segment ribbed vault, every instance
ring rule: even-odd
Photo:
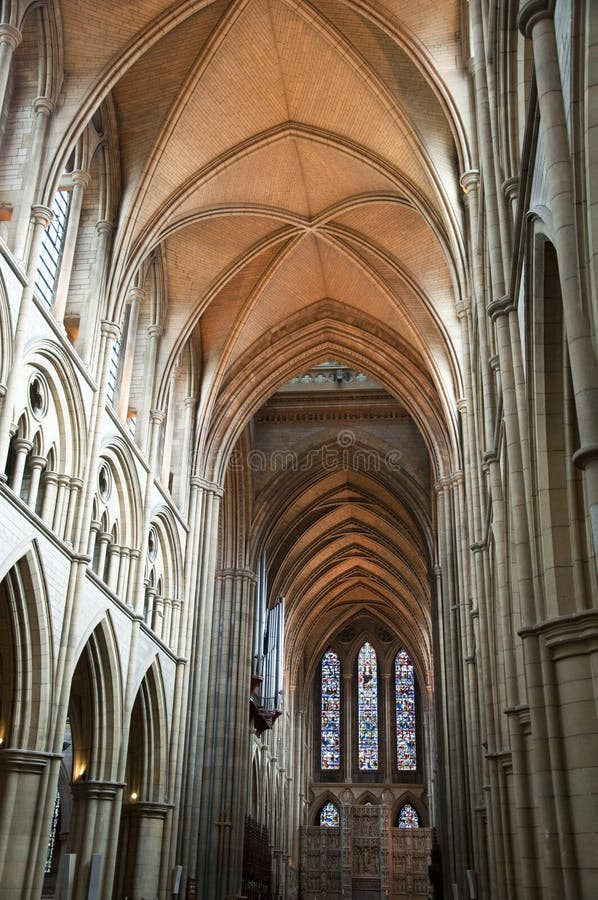
[[[266,395],[231,404],[228,394],[237,377],[247,383],[246,365],[292,320],[301,331],[331,300],[338,308],[330,320],[330,333],[341,335],[348,320],[365,335],[384,330],[388,346],[409,348],[409,381],[426,381],[433,411],[420,411],[423,432],[434,433],[434,456],[447,458],[441,443],[453,444],[451,410],[461,393],[460,354],[455,304],[465,292],[459,175],[470,165],[466,138],[468,111],[458,67],[460,19],[459,3],[373,3],[342,0],[243,0],[168,4],[165,0],[140,0],[131,16],[112,4],[99,10],[92,4],[63,3],[65,85],[72,103],[53,118],[45,186],[49,197],[78,135],[101,103],[109,101],[117,133],[122,199],[114,236],[114,261],[107,286],[112,318],[118,323],[130,283],[148,256],[159,251],[164,268],[165,299],[155,405],[164,404],[173,367],[191,335],[201,351],[201,427],[197,458],[198,472],[222,480],[225,460],[235,439]],[[276,349],[281,376],[265,380],[270,393],[304,362],[289,344]],[[361,366],[384,367],[383,350],[374,343]],[[235,421],[232,437],[221,430],[222,407]],[[311,334],[314,352],[324,335]],[[86,30],[69,26],[84,16]]]

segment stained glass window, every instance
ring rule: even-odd
[[[416,771],[416,724],[414,670],[411,660],[405,650],[401,650],[395,657],[395,686],[396,708],[397,760],[397,766],[400,771]]]
[[[419,817],[417,811],[411,804],[407,803],[400,810],[398,818],[398,828],[419,828]]]
[[[340,715],[341,711],[340,698],[340,660],[334,651],[330,650],[323,655],[321,666],[321,769],[340,769]]]
[[[339,827],[340,823],[340,819],[338,810],[332,802],[324,804],[320,812],[319,822],[321,827]]]
[[[377,660],[375,650],[370,643],[366,642],[359,651],[358,660],[358,757],[360,770],[378,770],[378,719]]]

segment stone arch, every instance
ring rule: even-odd
[[[0,680],[0,720],[2,747],[42,750],[47,747],[54,667],[52,649],[52,637],[46,583],[36,542],[17,549],[0,567],[0,661],[2,670]]]
[[[122,688],[118,648],[113,627],[108,617],[104,616],[82,643],[72,675],[68,714],[73,738],[73,781],[113,781],[116,777],[121,746],[122,724]]]
[[[421,796],[414,796],[413,792],[407,791],[392,805],[391,820],[393,827],[397,827],[399,815],[404,806],[408,804],[414,808],[417,813],[419,821],[419,827],[427,827],[428,816],[427,811],[424,807],[424,802]]]
[[[449,474],[460,467],[459,453],[460,441],[454,430],[456,424],[454,416],[436,390],[421,363],[413,359],[410,348],[387,344],[387,337],[374,321],[348,322],[340,304],[331,301],[321,304],[307,319],[305,313],[294,317],[285,325],[250,349],[232,368],[216,394],[206,401],[204,420],[206,424],[200,436],[195,464],[197,473],[221,484],[234,446],[247,421],[276,389],[301,371],[326,359],[341,359],[369,375],[402,402],[418,427],[427,446],[436,479]],[[258,368],[262,376],[258,383],[247,375],[249,366]]]
[[[141,680],[131,712],[125,774],[125,799],[122,807],[116,882],[118,894],[122,896],[146,897],[157,896],[164,825],[170,806],[166,801],[167,781],[168,727],[162,673],[157,656]]]
[[[368,790],[359,795],[356,800],[357,805],[379,805],[380,801],[378,797],[370,791]]]
[[[579,447],[580,441],[561,291],[561,280],[556,249],[543,223],[535,217],[530,223],[529,250],[531,258],[526,315],[527,344],[526,348],[528,376],[534,387],[529,407],[530,436],[535,502],[535,527],[539,536],[543,589],[541,601],[548,617],[571,613],[590,604],[587,585],[576,576],[575,557],[580,556],[587,560],[592,556],[591,541],[587,528],[582,474],[571,461]],[[568,509],[569,522],[563,524],[561,512]]]
[[[119,437],[111,437],[109,443],[103,446],[100,455],[100,462],[105,461],[110,467],[113,480],[112,488],[109,500],[105,504],[109,510],[111,521],[119,523],[120,540],[126,547],[133,548],[138,547],[141,541],[140,530],[139,512],[143,505],[135,463],[130,450],[125,441]]]
[[[167,791],[168,731],[167,713],[163,677],[158,656],[157,655],[144,674],[137,691],[131,712],[125,780],[130,801],[132,793],[137,794],[133,800],[163,802]]]
[[[45,340],[27,348],[26,371],[40,371],[47,381],[50,404],[43,424],[46,446],[54,445],[56,456],[55,463],[60,473],[82,478],[85,462],[86,448],[85,405],[77,377],[72,364],[63,348],[51,341]]]
[[[342,804],[339,798],[331,790],[327,790],[317,797],[317,800],[313,801],[308,818],[308,824],[315,826],[320,826],[320,816],[323,808],[330,802],[337,810],[340,818],[341,814]]]
[[[3,275],[0,272],[0,390],[5,391],[8,374],[12,365],[13,353],[13,344],[12,319]],[[2,225],[0,220],[0,230]]]

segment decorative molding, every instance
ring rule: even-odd
[[[527,0],[520,9],[517,22],[519,30],[525,37],[531,38],[534,25],[546,18],[553,18],[550,0]]]
[[[598,443],[589,443],[579,448],[572,456],[572,461],[576,467],[583,470],[591,463],[598,460]]]
[[[487,313],[493,321],[504,315],[507,315],[516,309],[516,307],[510,295],[504,295],[490,302],[487,307]]]

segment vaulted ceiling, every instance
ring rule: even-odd
[[[456,467],[457,400],[461,393],[461,351],[456,304],[467,293],[460,175],[469,168],[469,105],[461,3],[456,0],[217,0],[136,0],[130,3],[63,0],[66,105],[55,118],[52,137],[56,160],[66,157],[73,138],[105,98],[111,98],[118,136],[122,187],[110,288],[116,311],[141,261],[158,248],[163,260],[167,302],[161,352],[164,385],[176,354],[192,334],[201,350],[200,448],[218,478],[236,440],[265,400],[293,376],[327,359],[337,359],[367,373],[403,404],[423,435],[436,478]],[[414,538],[394,535],[412,515],[379,490],[377,511],[355,513],[355,504],[313,519],[295,496],[297,520],[306,527],[288,547],[283,567],[293,581],[316,533],[351,522],[355,555],[368,563],[352,567],[331,542],[320,572],[344,566],[354,572],[353,584],[387,580],[380,594],[389,593],[390,570],[419,581],[425,553]],[[386,532],[394,540],[395,562],[390,568],[375,542]],[[350,490],[374,498],[371,480],[359,481]],[[397,518],[392,528],[384,519],[383,510],[393,508]]]
[[[397,355],[428,384],[446,421],[460,391],[458,330],[454,308],[464,285],[462,215],[458,179],[468,166],[466,85],[462,63],[460,2],[335,0],[240,0],[207,2],[148,0],[126,3],[63,2],[65,83],[69,101],[55,119],[53,139],[57,154],[65,154],[74,133],[110,91],[117,121],[122,183],[111,291],[117,305],[139,263],[158,245],[163,250],[168,293],[167,325],[162,348],[164,370],[193,330],[199,330],[202,348],[204,421],[209,422],[228,381],[246,382],[248,366],[289,320],[298,334],[328,302],[327,328],[332,344],[348,322],[366,333],[381,328]],[[303,365],[304,347],[285,350],[279,383]],[[390,388],[400,389],[401,376],[389,367]],[[255,398],[242,413],[245,420],[263,398]]]

